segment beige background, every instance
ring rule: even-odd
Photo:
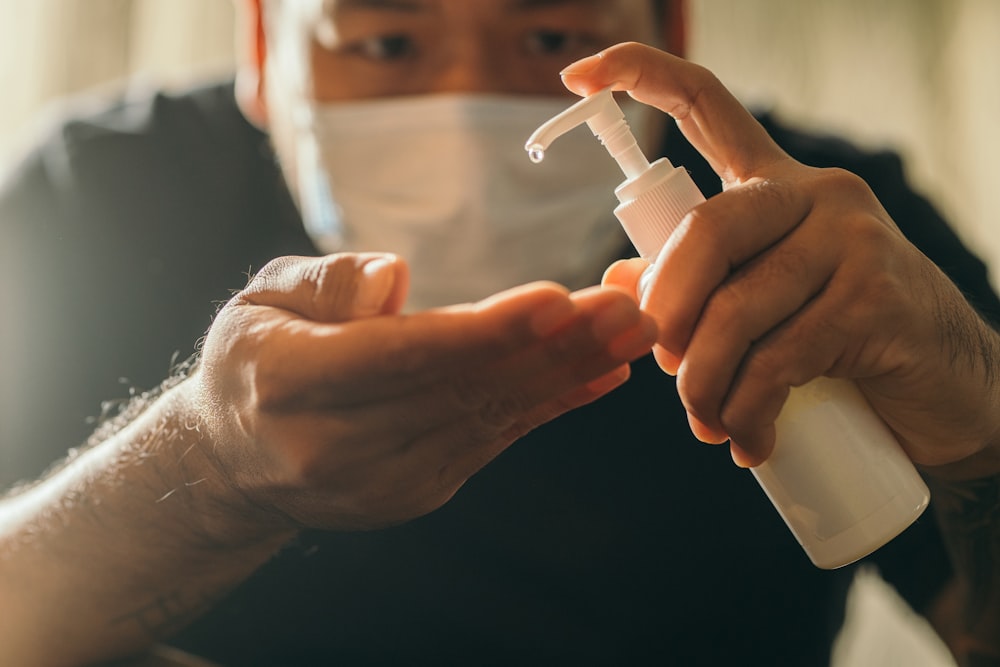
[[[905,156],[914,184],[934,200],[970,245],[994,266],[1000,267],[1000,190],[996,183],[995,156],[1000,147],[1000,1],[986,0],[693,0],[694,20],[693,58],[713,69],[747,104],[770,102],[784,117],[806,125],[849,136],[865,145],[893,147]]]
[[[865,145],[893,147],[905,156],[914,183],[938,204],[973,249],[994,266],[1000,267],[1000,189],[995,182],[994,155],[1000,148],[1000,84],[1000,0],[692,0],[692,59],[711,67],[748,105],[771,105],[783,118],[820,130],[844,134]],[[173,84],[227,70],[232,64],[232,7],[229,0],[0,0],[0,78],[4,91],[0,112],[0,166],[27,142],[41,114],[40,107],[67,94],[137,75]],[[922,629],[897,608],[877,579],[869,577],[856,586],[849,629],[838,653],[838,665],[945,665],[948,659],[936,648],[925,648]]]

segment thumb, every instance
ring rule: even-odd
[[[627,294],[637,301],[641,298],[641,280],[650,265],[647,261],[640,258],[632,258],[623,260],[619,260],[610,265],[603,275],[601,283],[603,287],[618,290]]]
[[[409,284],[409,272],[406,263],[396,255],[384,253],[340,253],[321,257],[281,257],[271,261],[258,272],[236,299],[246,303],[285,309],[309,320],[330,323],[399,312],[405,299]]]

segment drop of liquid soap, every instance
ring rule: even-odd
[[[529,159],[534,163],[538,163],[542,162],[545,156],[544,149],[537,145],[532,145],[528,150]]]

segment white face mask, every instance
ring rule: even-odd
[[[542,164],[531,164],[522,146],[534,128],[567,106],[565,99],[450,94],[345,103],[305,105],[296,121],[298,195],[307,231],[321,251],[389,251],[406,258],[412,271],[408,311],[477,300],[513,286],[540,279],[552,280],[574,289],[596,283],[604,269],[628,241],[611,213],[616,203],[613,191],[624,177],[596,139],[583,127],[565,136]]]

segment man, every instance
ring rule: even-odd
[[[895,161],[768,127],[794,156],[822,167],[839,163],[877,183],[885,210],[860,179],[844,172],[809,168],[788,157],[705,71],[650,48],[628,43],[579,60],[613,44],[636,39],[683,54],[681,3],[634,0],[565,1],[369,0],[242,2],[245,54],[235,91],[242,117],[223,87],[122,105],[96,118],[76,121],[28,158],[3,192],[4,282],[19,285],[5,325],[5,456],[25,472],[73,445],[78,413],[126,371],[132,385],[153,386],[173,352],[189,349],[243,270],[266,266],[218,312],[193,364],[98,429],[86,450],[2,505],[0,643],[4,664],[85,664],[138,652],[163,639],[226,664],[513,663],[823,664],[849,572],[823,572],[811,566],[747,472],[727,463],[727,449],[690,447],[687,425],[704,442],[732,438],[732,456],[743,466],[768,457],[772,423],[788,388],[822,374],[856,379],[914,460],[928,469],[972,612],[965,640],[982,656],[995,649],[995,526],[978,521],[996,508],[996,336],[951,282],[895,228],[898,223],[991,315],[1000,312],[984,274],[926,203],[905,190]],[[579,94],[611,85],[674,115],[691,144],[655,116],[636,112],[635,125],[691,171],[712,199],[692,213],[650,272],[637,260],[614,264],[603,288],[589,287],[625,250],[604,198],[619,179],[595,146],[594,164],[522,175],[504,148],[570,100],[557,74],[573,60],[564,83]],[[930,604],[949,574],[929,515],[875,557],[918,608]],[[280,172],[263,148],[274,144]]]

